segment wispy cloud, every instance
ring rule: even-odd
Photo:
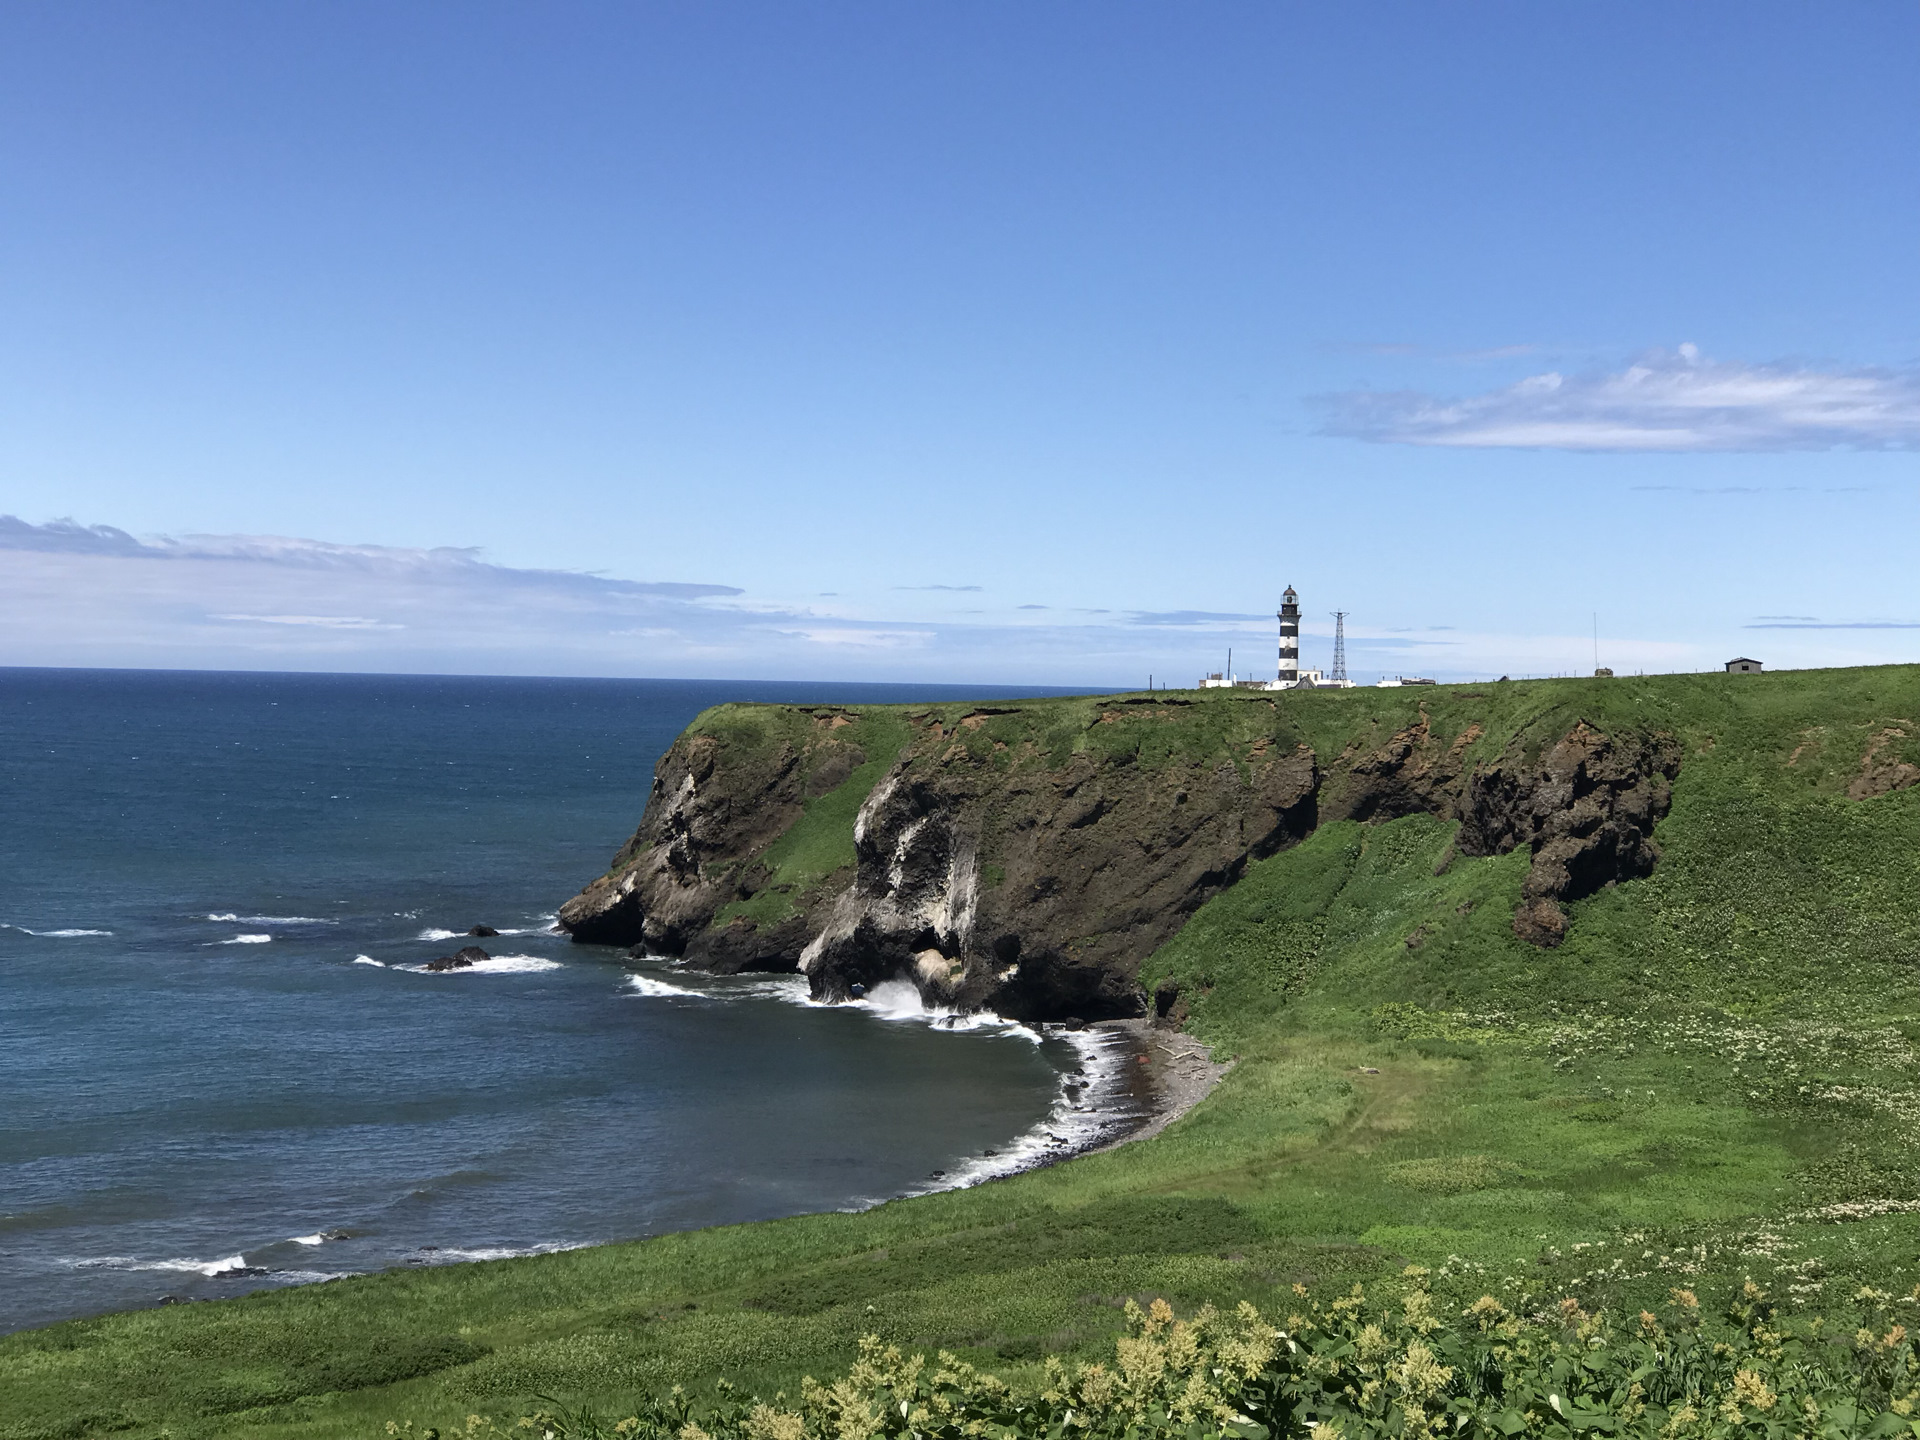
[[[1275,622],[1273,614],[1249,614],[1183,610],[1168,612],[1132,612],[1126,618],[1126,623],[1139,626],[1180,627],[1261,622],[1271,625]]]
[[[300,668],[591,670],[639,645],[697,647],[760,623],[763,617],[729,604],[745,593],[735,585],[681,581],[635,581],[575,572],[498,566],[468,548],[411,549],[273,536],[214,535],[138,538],[116,527],[61,520],[42,525],[0,515],[0,663],[200,665],[218,667],[277,664]],[[797,617],[788,609],[771,618],[789,623]],[[584,653],[597,657],[591,665],[569,658]]]
[[[1854,621],[1824,622],[1807,619],[1790,619],[1768,620],[1763,619],[1746,625],[1741,628],[1752,630],[1897,630],[1920,629],[1920,622],[1880,621]]]
[[[246,623],[304,626],[328,629],[362,630],[402,629],[401,625],[365,617],[341,616],[214,614],[208,617],[213,620]]]
[[[202,535],[140,539],[110,525],[84,525],[67,518],[38,526],[9,515],[0,515],[0,550],[182,562],[234,562],[293,569],[354,572],[364,575],[454,583],[553,589],[583,593],[640,595],[690,599],[744,594],[740,587],[700,583],[623,581],[577,572],[504,567],[482,561],[478,549],[462,547],[420,549],[344,544],[280,536]]]
[[[500,565],[464,548],[409,549],[268,536],[137,537],[117,528],[62,520],[43,525],[0,516],[0,665],[104,665],[491,673],[1031,680],[1040,684],[1144,683],[1148,674],[1199,673],[1209,612],[1181,612],[1134,623],[1101,607],[1003,617],[872,613],[830,597],[770,598],[724,583],[637,580]],[[977,593],[984,587],[947,585],[946,592]]]
[[[1824,370],[1789,364],[1746,364],[1710,360],[1689,343],[1673,351],[1654,351],[1616,373],[1574,375],[1546,372],[1482,395],[1448,399],[1418,392],[1344,392],[1315,399],[1326,416],[1323,433],[1382,443],[1479,448],[1528,448],[1591,451],[1776,451],[1837,448],[1904,449],[1920,446],[1920,371],[1868,368]]]
[[[985,587],[976,584],[967,585],[929,584],[912,586],[892,586],[895,591],[931,591],[965,593],[981,593]]]

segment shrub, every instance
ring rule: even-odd
[[[943,1352],[934,1363],[867,1336],[853,1368],[829,1385],[806,1379],[798,1399],[745,1400],[726,1388],[701,1409],[680,1389],[641,1404],[618,1422],[558,1407],[499,1429],[477,1414],[462,1428],[420,1431],[389,1423],[389,1435],[470,1440],[508,1434],[552,1440],[983,1440],[1294,1440],[1430,1440],[1579,1434],[1694,1440],[1920,1436],[1920,1371],[1913,1337],[1898,1317],[1920,1303],[1920,1288],[1901,1300],[1868,1288],[1857,1293],[1858,1323],[1830,1335],[1821,1320],[1788,1322],[1751,1280],[1712,1318],[1690,1290],[1675,1289],[1663,1316],[1645,1310],[1625,1321],[1586,1311],[1575,1297],[1529,1311],[1484,1295],[1456,1315],[1444,1315],[1422,1269],[1412,1267],[1392,1303],[1372,1302],[1361,1287],[1322,1305],[1296,1285],[1297,1308],[1279,1325],[1245,1302],[1229,1314],[1207,1307],[1183,1322],[1164,1301],[1127,1306],[1128,1328],[1109,1362],[1074,1366],[1050,1358],[1038,1388],[1018,1388]]]

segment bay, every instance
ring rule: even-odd
[[[1099,1041],[929,1015],[892,986],[861,1007],[812,1007],[799,977],[708,977],[570,942],[550,929],[556,906],[601,870],[640,818],[654,762],[697,711],[724,699],[832,703],[1001,698],[1026,691],[918,686],[31,670],[1,670],[0,983],[0,1328],[399,1266],[447,1263],[816,1210],[855,1207],[1008,1169],[1074,1116],[1062,1082],[1100,1069]],[[436,975],[417,969],[476,923],[498,928],[489,965]]]

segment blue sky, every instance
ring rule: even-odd
[[[1324,662],[1331,609],[1347,609],[1354,676],[1555,673],[1606,663],[1629,670],[1700,669],[1741,653],[1792,666],[1920,656],[1912,545],[1920,512],[1920,8],[1911,5],[1667,4],[91,4],[66,0],[0,9],[0,513],[0,662],[1135,684],[1269,664],[1277,592],[1294,584],[1307,607],[1306,663]]]

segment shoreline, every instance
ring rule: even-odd
[[[970,1189],[1050,1168],[1082,1156],[1105,1153],[1156,1136],[1205,1098],[1233,1066],[1212,1061],[1209,1046],[1179,1031],[1163,1027],[1147,1016],[1095,1022],[1070,1029],[1056,1024],[1007,1022],[1042,1039],[1068,1042],[1080,1053],[1080,1067],[1062,1074],[1051,1113],[1012,1142],[1006,1151],[968,1158],[934,1182],[853,1208],[849,1214],[877,1205]]]
[[[1233,1062],[1215,1062],[1211,1057],[1211,1047],[1184,1032],[1161,1026],[1148,1018],[1099,1022],[1097,1027],[1131,1035],[1147,1064],[1133,1064],[1145,1091],[1146,1113],[1140,1124],[1123,1134],[1075,1151],[1075,1155],[1105,1153],[1137,1141],[1153,1138],[1204,1100],[1233,1067]]]

